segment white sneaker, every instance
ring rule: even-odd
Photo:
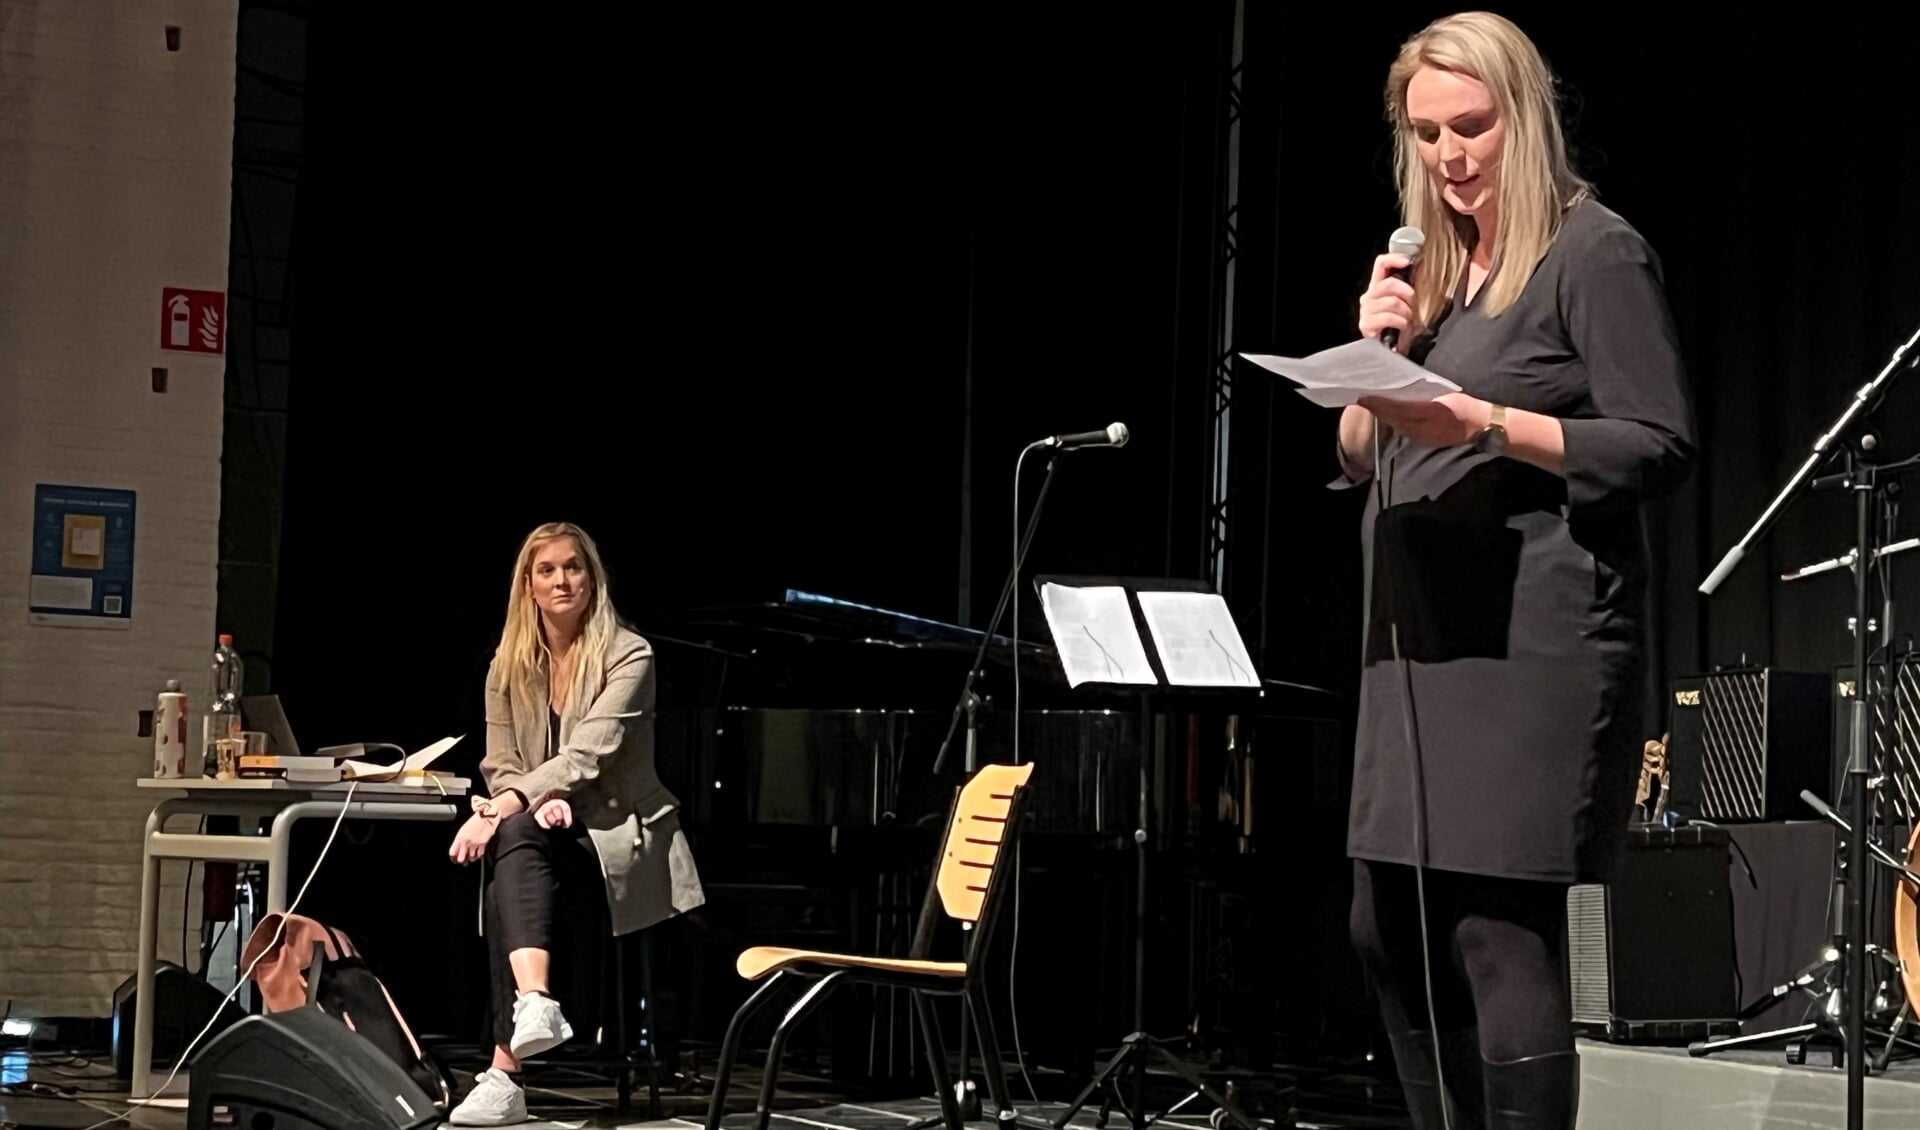
[[[451,1111],[448,1120],[454,1126],[490,1127],[512,1125],[529,1121],[524,1090],[505,1073],[494,1069],[487,1069],[477,1074],[474,1086],[462,1102]]]
[[[563,1016],[558,1001],[541,993],[526,993],[518,996],[513,1007],[514,1026],[509,1046],[512,1056],[523,1061],[556,1047],[572,1037],[573,1031]]]

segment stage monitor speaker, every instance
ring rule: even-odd
[[[1755,822],[1814,817],[1798,794],[1807,788],[1824,797],[1831,789],[1831,694],[1827,675],[1756,668],[1674,679],[1668,758],[1673,783],[1668,809],[1686,818],[1722,822]]]
[[[1739,992],[1732,895],[1729,885],[1730,838],[1724,829],[1697,826],[1636,829],[1611,883],[1574,885],[1568,895],[1569,961],[1573,1022],[1612,1042],[1682,1042],[1738,1032]]]
[[[239,1127],[256,1130],[403,1130],[440,1126],[443,1114],[391,1058],[339,1020],[310,1005],[285,1012],[247,1017],[230,1027],[195,1056],[191,1063],[187,1125],[190,1130]]]
[[[207,1025],[224,999],[224,993],[172,962],[159,962],[156,967],[154,980],[155,998],[152,1066],[164,1071],[172,1067],[181,1052]],[[137,977],[129,977],[114,991],[111,1036],[112,1053],[118,1078],[131,1079]],[[244,1015],[244,1010],[230,1002],[221,1011],[221,1019],[208,1034],[208,1040]]]

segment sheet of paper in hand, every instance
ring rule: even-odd
[[[1246,360],[1295,382],[1301,395],[1322,407],[1344,407],[1369,396],[1407,400],[1431,400],[1449,392],[1462,391],[1459,385],[1431,372],[1367,337],[1302,358],[1241,353]]]

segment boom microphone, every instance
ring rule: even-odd
[[[1053,436],[1041,441],[1042,446],[1065,450],[1082,447],[1108,446],[1117,447],[1125,446],[1131,436],[1125,423],[1116,422],[1101,430]]]

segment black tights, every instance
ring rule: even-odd
[[[1411,866],[1357,860],[1350,930],[1379,1004],[1416,1130],[1440,1130],[1441,1072],[1453,1112],[1453,1129],[1570,1130],[1574,1123],[1578,1078],[1566,977],[1566,885],[1427,870],[1424,875],[1433,1002],[1439,1032],[1430,1021],[1415,872]]]
[[[577,1031],[582,1031],[580,1009],[597,1003],[588,976],[598,977],[598,940],[607,933],[604,885],[596,853],[583,828],[549,829],[540,827],[529,812],[520,812],[501,822],[488,846],[490,873],[484,896],[484,928],[488,941],[493,988],[491,1029],[495,1045],[506,1046],[511,1042],[516,985],[507,955],[523,947],[548,951],[550,964],[549,993],[561,1001]]]

